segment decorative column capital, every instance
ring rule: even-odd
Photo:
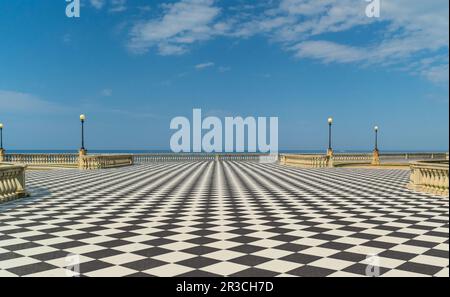
[[[4,162],[5,160],[5,153],[6,151],[4,149],[0,148],[0,162]]]
[[[79,155],[80,157],[88,155],[87,154],[87,150],[85,149],[80,149],[79,151]]]
[[[375,149],[373,152],[372,165],[378,165],[376,166],[380,165],[380,158],[379,154],[380,154],[378,149]]]
[[[327,156],[329,157],[333,157],[334,153],[333,149],[331,148],[330,147],[327,151]]]

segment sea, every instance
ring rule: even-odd
[[[168,153],[173,153],[169,150],[88,150],[88,153],[93,154],[145,154]],[[16,150],[7,150],[7,153],[26,154],[69,154],[78,153],[78,150],[44,150],[46,149],[38,150]],[[280,150],[279,153],[286,154],[318,154],[325,153],[327,150]],[[434,150],[412,150],[408,151],[402,150],[383,150],[382,153],[419,153],[426,152],[441,153],[445,153],[448,151]],[[335,153],[372,153],[372,150],[335,150]]]

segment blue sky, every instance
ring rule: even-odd
[[[386,150],[448,150],[449,137],[448,24],[448,0],[381,0],[381,17],[377,19],[366,17],[364,0],[277,0],[267,1],[207,0],[149,1],[139,0],[82,0],[81,17],[73,20],[65,16],[65,0],[18,0],[0,2],[0,122],[5,123],[5,144],[8,149],[76,149],[79,145],[79,113],[87,114],[87,146],[91,149],[167,149],[172,132],[169,128],[170,120],[176,116],[191,116],[192,108],[202,108],[204,115],[231,116],[278,116],[280,126],[280,149],[321,149],[327,146],[327,116],[335,117],[335,149],[371,149],[373,144],[373,125],[380,125],[380,148]]]

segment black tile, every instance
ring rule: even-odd
[[[241,246],[234,247],[230,249],[230,250],[238,252],[250,254],[255,253],[261,250],[265,249],[265,248],[257,246],[251,245],[239,245]]]
[[[410,245],[418,247],[432,248],[439,244],[439,243],[425,241],[417,240],[410,240],[404,243],[406,245]]]
[[[109,248],[111,248],[128,245],[129,244],[131,244],[132,243],[124,240],[112,240],[105,242],[97,243],[97,245]]]
[[[83,256],[85,256],[94,259],[100,259],[115,256],[121,254],[122,252],[112,249],[102,249],[104,250],[99,250],[83,254]]]
[[[280,260],[288,261],[297,263],[302,264],[308,264],[315,261],[320,259],[322,257],[310,255],[307,254],[297,253],[295,254],[289,255],[282,258]]]
[[[319,246],[319,247],[324,248],[338,250],[342,251],[348,249],[352,247],[353,245],[343,243],[335,242],[328,242]]]
[[[150,248],[132,252],[135,254],[147,257],[151,257],[149,258],[156,256],[173,252],[173,251],[157,247],[153,247],[151,248]]]
[[[248,266],[256,266],[263,263],[270,261],[271,261],[271,259],[257,256],[251,255],[245,255],[228,261],[231,262]]]
[[[80,264],[80,274],[85,274],[94,271],[99,270],[110,267],[114,266],[115,265],[111,264],[98,260],[91,260],[93,261],[85,262]]]
[[[424,264],[409,262],[407,262],[395,268],[398,270],[402,270],[416,273],[429,275],[431,276],[442,270],[442,267],[440,267]]]
[[[236,273],[229,276],[232,277],[236,277],[253,278],[257,278],[274,277],[278,275],[278,273],[272,271],[260,269],[252,267],[252,268],[247,269]]]
[[[426,255],[435,257],[446,258],[448,263],[449,255],[449,251],[439,250],[435,249],[431,249],[427,251],[423,254]]]
[[[215,274],[208,272],[200,270],[194,270],[196,271],[191,271],[187,273],[180,275],[177,277],[192,278],[205,278],[218,277],[222,277],[221,275]]]
[[[332,258],[347,261],[354,262],[356,263],[361,261],[367,258],[367,256],[365,255],[356,253],[348,252],[343,251],[336,254],[330,256],[330,258]]]
[[[183,250],[183,252],[191,254],[200,255],[204,255],[220,250],[218,249],[200,245],[198,246],[197,246]]]
[[[189,259],[188,259],[177,263],[177,264],[193,268],[198,269],[199,269],[215,264],[220,262],[220,261],[213,259],[205,257],[197,257]]]
[[[17,251],[27,249],[29,249],[41,246],[41,245],[38,244],[33,242],[27,242],[23,243],[17,244],[1,247],[3,248],[12,251]]]
[[[165,262],[153,259],[141,259],[143,260],[139,260],[121,265],[122,266],[139,271],[144,271],[168,264]]]
[[[83,246],[88,244],[82,242],[76,241],[67,241],[69,242],[57,243],[59,244],[50,245],[51,247],[62,250],[67,249]]]
[[[23,257],[22,255],[12,252],[8,252],[0,254],[0,261],[4,261],[18,258]],[[0,266],[1,268],[1,263]]]
[[[286,272],[289,274],[302,277],[325,277],[335,272],[334,270],[311,266],[302,266],[302,267]]]
[[[391,250],[387,250],[380,253],[379,256],[394,259],[407,261],[417,256],[417,254],[408,253],[404,252],[395,251]]]
[[[23,266],[6,269],[8,271],[15,274],[19,276],[24,276],[49,270],[55,269],[59,267],[57,267],[44,262],[40,262],[36,263]]]
[[[39,254],[31,256],[31,257],[41,261],[48,261],[56,259],[64,258],[68,256],[69,254],[69,253],[62,251],[55,251],[51,252],[48,252],[43,254]]]
[[[289,251],[293,252],[297,252],[310,248],[310,246],[306,246],[297,244],[289,243],[287,243],[276,247],[276,249]]]

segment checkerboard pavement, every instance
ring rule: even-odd
[[[224,161],[161,163],[140,165],[109,170],[87,171],[70,170],[32,171],[27,173],[28,184],[32,197],[0,205],[0,276],[66,276],[71,254],[79,258],[81,276],[199,276],[269,277],[274,276],[366,276],[373,265],[377,265],[381,276],[449,276],[449,199],[412,192],[405,188],[409,173],[403,170],[346,169],[342,168],[302,169],[272,164]]]

